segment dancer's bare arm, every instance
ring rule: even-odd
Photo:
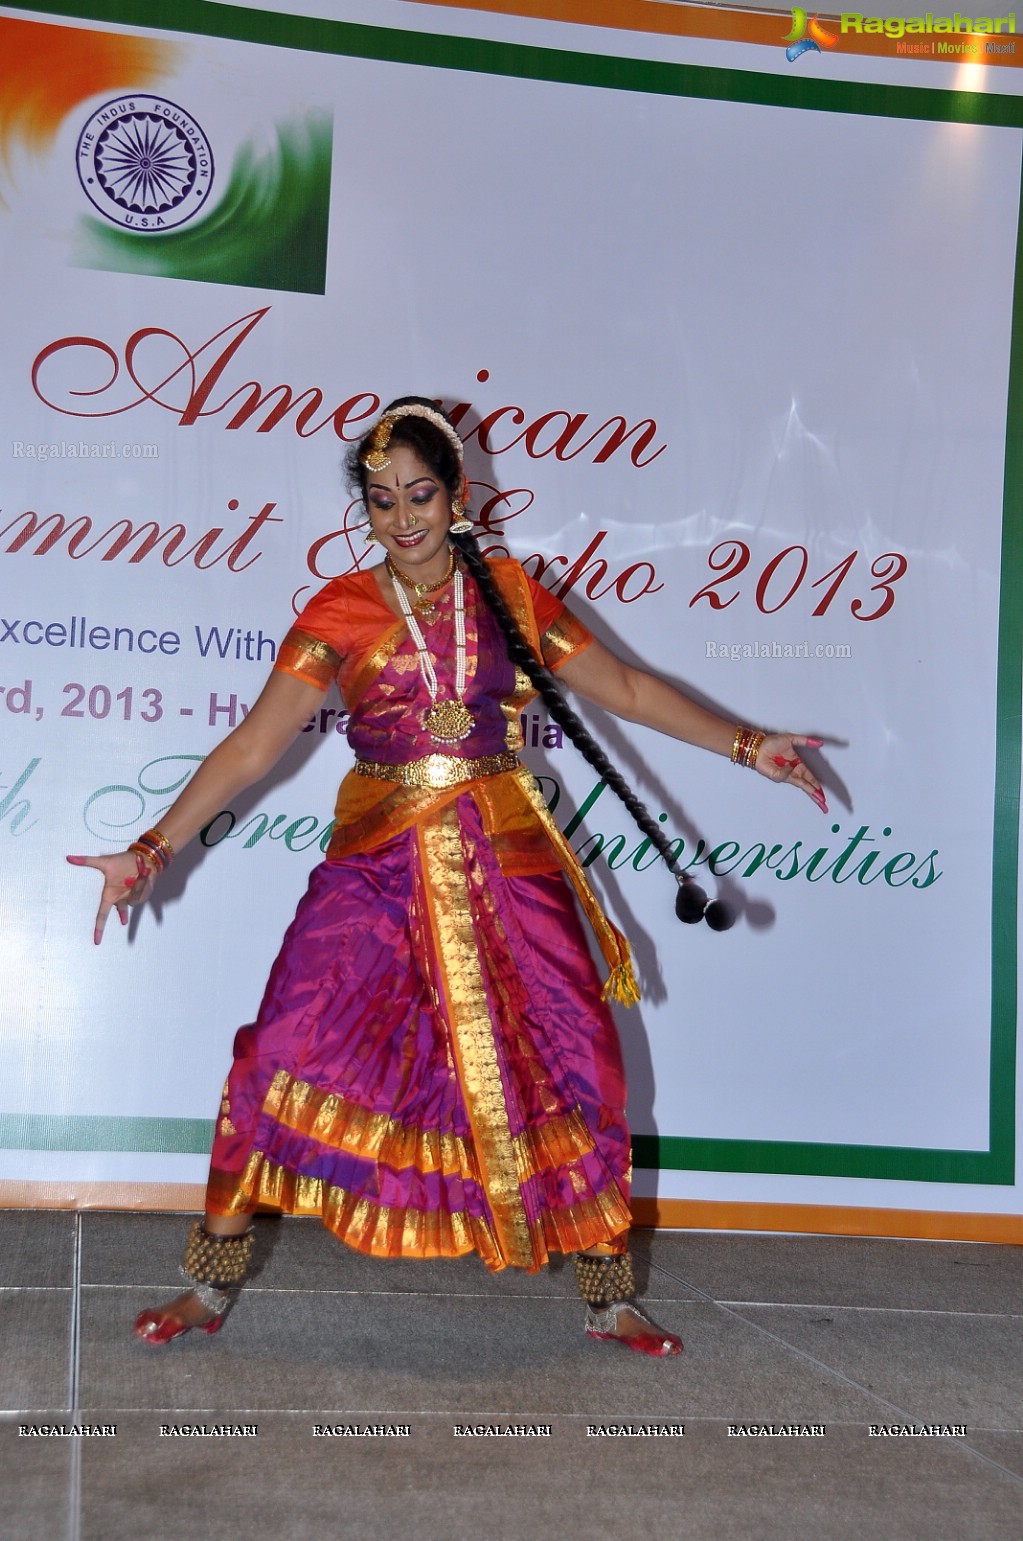
[[[236,794],[264,778],[322,702],[323,691],[284,672],[274,671],[248,715],[203,761],[183,791],[160,821],[160,830],[178,853]],[[128,918],[126,906],[144,903],[152,891],[154,876],[146,861],[129,851],[103,856],[68,856],[73,864],[95,868],[103,874],[104,884],[95,924],[95,941],[100,941],[110,910],[116,907],[123,922]]]
[[[737,724],[704,708],[675,687],[649,673],[626,664],[595,638],[587,647],[560,667],[557,677],[574,692],[627,721],[639,723],[677,739],[728,757],[731,753]],[[802,790],[826,813],[827,807],[821,786],[797,753],[801,746],[819,747],[820,740],[803,735],[772,733],[765,738],[756,761],[756,770],[773,781],[787,781]]]

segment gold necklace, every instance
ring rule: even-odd
[[[450,581],[455,570],[456,557],[454,549],[449,547],[449,562],[447,571],[441,579],[432,583],[418,582],[407,576],[392,560],[389,554],[385,557],[385,565],[391,579],[416,595],[415,608],[421,610],[425,618],[431,619],[435,613],[434,606],[428,601],[427,596],[440,590]]]

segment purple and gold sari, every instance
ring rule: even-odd
[[[358,761],[340,787],[328,857],[314,872],[273,968],[256,1022],[238,1033],[212,1154],[207,1208],[225,1216],[263,1208],[320,1216],[330,1231],[359,1251],[386,1257],[456,1256],[476,1250],[490,1268],[539,1268],[552,1252],[569,1252],[613,1239],[629,1227],[630,1148],[620,1047],[604,995],[635,998],[626,944],[604,917],[526,768],[518,766],[519,715],[533,689],[507,658],[501,633],[469,577],[465,579],[468,679],[464,698],[476,721],[467,740],[441,747],[422,726],[430,702],[407,627],[387,610],[372,572],[334,581],[311,602],[282,646],[276,666],[325,689],[337,677],[351,714],[348,734]],[[580,651],[590,640],[587,630],[511,561],[493,563],[495,577],[524,631],[551,668]],[[453,694],[452,600],[449,588],[421,622],[444,696]],[[611,973],[602,987],[566,874],[597,936]]]

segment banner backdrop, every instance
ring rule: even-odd
[[[369,560],[340,462],[386,400],[411,391],[443,399],[464,433],[483,547],[515,555],[615,648],[735,718],[817,733],[830,813],[708,755],[590,712],[584,713],[700,879],[738,912],[727,935],[677,925],[665,866],[540,710],[526,714],[527,760],[611,913],[633,942],[645,998],[619,1018],[630,1078],[638,1193],[663,1221],[1023,1238],[1015,1162],[1016,876],[1020,693],[1019,509],[1019,232],[1022,113],[1016,98],[907,85],[812,83],[768,71],[696,66],[578,50],[578,28],[519,22],[518,40],[444,37],[445,12],[429,7],[431,33],[347,24],[241,11],[184,4],[179,34],[105,24],[99,4],[58,19],[0,10],[3,441],[0,445],[0,848],[4,959],[0,1201],[195,1203],[233,1034],[254,1013],[278,939],[328,838],[335,785],[348,764],[343,703],[333,694],[268,781],[221,813],[161,882],[154,904],[92,946],[97,880],[64,864],[64,852],[119,848],[154,823],[215,742],[253,702],[292,616],[324,582]]]

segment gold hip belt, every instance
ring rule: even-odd
[[[468,759],[437,753],[407,762],[393,764],[356,759],[354,767],[355,774],[407,786],[441,790],[482,778],[516,770],[520,763],[516,753],[509,751],[498,754]]]

